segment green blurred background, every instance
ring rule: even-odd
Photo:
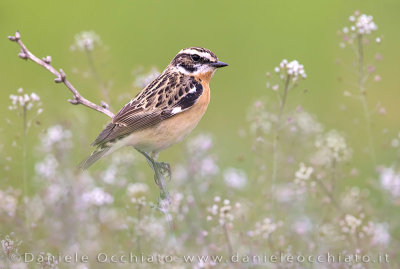
[[[215,52],[221,60],[231,64],[228,68],[218,71],[211,82],[212,100],[208,111],[195,132],[211,132],[218,146],[220,163],[246,167],[252,158],[246,158],[240,162],[238,156],[249,151],[251,142],[242,139],[237,135],[238,129],[245,127],[248,107],[259,97],[274,97],[270,89],[266,89],[266,71],[272,71],[283,58],[296,59],[305,66],[308,77],[289,99],[289,106],[294,107],[300,105],[313,114],[329,129],[334,128],[346,133],[352,146],[360,152],[366,141],[362,110],[359,103],[343,96],[344,90],[355,90],[349,85],[356,82],[356,76],[334,62],[340,57],[350,66],[355,58],[350,51],[339,48],[340,37],[336,33],[348,23],[348,17],[356,10],[373,15],[383,42],[376,49],[383,54],[383,60],[377,67],[377,73],[383,77],[380,83],[370,84],[368,97],[370,108],[380,101],[386,109],[387,115],[373,118],[373,129],[376,148],[387,147],[387,141],[399,131],[400,95],[398,80],[400,56],[399,50],[400,0],[369,1],[365,0],[305,1],[137,1],[71,0],[67,1],[49,0],[32,1],[0,0],[0,49],[1,53],[0,72],[0,112],[3,116],[0,135],[4,156],[13,156],[15,167],[19,167],[18,160],[22,154],[11,145],[21,131],[20,121],[8,108],[10,94],[14,94],[20,86],[27,92],[35,92],[42,97],[44,110],[39,130],[61,122],[70,126],[81,144],[76,146],[76,163],[90,153],[89,144],[108,120],[105,116],[81,106],[72,106],[65,100],[71,96],[65,86],[54,84],[52,75],[37,65],[17,59],[18,47],[5,38],[17,30],[21,32],[23,40],[36,56],[52,55],[54,67],[64,69],[72,82],[86,98],[98,103],[101,97],[97,82],[92,78],[86,78],[78,73],[73,73],[72,69],[88,70],[88,63],[83,53],[69,51],[78,32],[92,30],[100,36],[105,47],[95,52],[95,62],[102,79],[113,82],[110,104],[115,112],[140,90],[132,87],[134,79],[133,71],[141,65],[147,70],[154,66],[161,71],[181,48],[192,46],[203,46]],[[178,159],[183,146],[177,145],[162,154],[161,159],[173,162]],[[394,155],[379,150],[378,163],[391,164]],[[369,167],[368,156],[362,155],[354,162]],[[39,138],[35,135],[30,138],[29,144],[33,144]],[[388,128],[389,133],[382,135],[383,128]],[[9,173],[16,173],[19,169],[11,169]],[[31,134],[37,134],[38,130],[31,130]],[[33,169],[33,159],[29,166]],[[13,123],[7,124],[5,118]]]

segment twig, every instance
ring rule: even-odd
[[[73,95],[73,99],[67,100],[72,104],[76,105],[81,104],[92,109],[102,113],[113,119],[114,115],[108,108],[108,104],[102,103],[100,106],[93,103],[82,96],[80,94],[75,88],[66,78],[65,72],[61,68],[58,72],[51,64],[51,56],[44,57],[43,59],[40,59],[30,52],[25,45],[21,40],[21,36],[19,32],[16,32],[15,36],[9,36],[8,39],[13,42],[15,42],[20,46],[21,50],[18,56],[23,59],[32,61],[40,65],[52,73],[56,78],[54,81],[57,83],[64,83],[67,88],[71,91]]]

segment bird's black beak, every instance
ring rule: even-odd
[[[210,63],[210,65],[216,68],[220,68],[223,67],[228,66],[228,64],[220,61],[216,62],[214,62]]]

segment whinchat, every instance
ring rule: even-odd
[[[197,47],[182,49],[173,59],[163,72],[117,113],[112,120],[91,144],[98,147],[88,158],[81,163],[80,167],[86,169],[102,157],[107,155],[124,146],[132,146],[140,151],[155,154],[180,141],[192,131],[205,113],[210,100],[210,90],[209,83],[216,69],[227,66],[224,62],[219,61],[216,55],[208,49]]]

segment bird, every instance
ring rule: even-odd
[[[106,156],[125,146],[131,146],[141,152],[156,156],[163,150],[180,141],[188,135],[196,126],[206,111],[210,100],[210,90],[209,83],[216,70],[222,67],[228,66],[228,64],[220,61],[214,53],[207,49],[200,47],[190,47],[181,50],[172,60],[162,73],[150,83],[117,113],[97,137],[91,145],[96,147],[89,157],[80,163],[79,167],[83,170],[88,168],[101,158]]]

